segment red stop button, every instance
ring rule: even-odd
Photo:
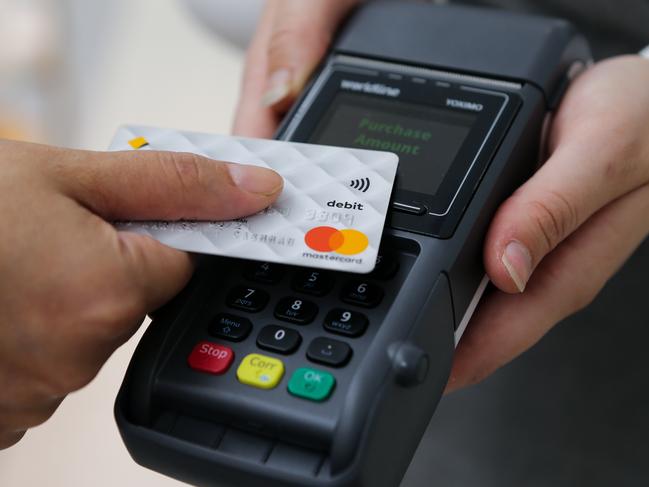
[[[222,374],[226,372],[232,363],[234,358],[234,352],[228,347],[214,343],[204,341],[198,343],[194,348],[188,358],[188,363],[191,368],[200,371],[215,374]]]

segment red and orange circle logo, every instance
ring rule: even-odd
[[[369,243],[366,235],[358,230],[350,229],[339,230],[335,228],[327,226],[319,226],[308,231],[305,236],[305,242],[308,247],[315,251],[322,252],[335,252],[345,255],[355,255],[365,250]]]

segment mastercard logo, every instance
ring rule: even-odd
[[[339,230],[335,228],[327,226],[319,226],[308,231],[305,236],[305,242],[308,247],[315,251],[322,252],[334,252],[345,255],[355,255],[365,250],[369,243],[366,235],[358,230],[350,229]]]

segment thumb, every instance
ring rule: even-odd
[[[270,205],[278,196],[283,186],[283,180],[280,175],[269,169],[249,165],[220,162],[190,153],[147,151],[102,152],[65,151],[59,156],[67,159],[59,165],[58,180],[63,187],[63,192],[105,219],[145,220],[149,219],[172,220],[186,219],[197,220],[217,220],[232,219],[254,213]]]
[[[610,160],[616,160],[606,151],[577,139],[560,143],[550,158],[535,175],[516,191],[498,210],[487,235],[484,250],[484,261],[487,272],[493,283],[503,291],[512,293],[523,291],[534,270],[544,258],[550,252],[594,214],[609,203],[629,191],[640,179],[635,171],[611,170]]]
[[[339,24],[352,7],[357,4],[358,0],[286,0],[272,4],[272,25],[268,50],[267,79],[266,91],[262,99],[262,104],[283,112],[297,96],[326,51]]]

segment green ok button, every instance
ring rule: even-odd
[[[328,398],[335,384],[335,378],[329,373],[308,368],[299,368],[293,374],[288,384],[288,389],[291,394],[300,397],[314,401],[322,401]]]

